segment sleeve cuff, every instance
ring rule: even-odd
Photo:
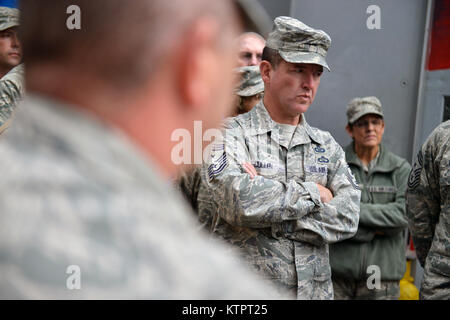
[[[310,195],[311,199],[314,203],[316,205],[320,207],[324,206],[320,198],[320,193],[316,183],[314,182],[305,182],[301,184],[303,185],[303,186]]]

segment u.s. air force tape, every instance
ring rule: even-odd
[[[423,165],[423,157],[421,149],[417,154],[417,158],[410,173],[408,180],[408,188],[412,190],[413,190],[417,187],[420,182],[420,177]]]

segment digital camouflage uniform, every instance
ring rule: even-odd
[[[24,92],[24,68],[23,63],[13,68],[10,72],[0,79],[0,134],[7,128],[12,115]]]
[[[430,135],[418,153],[409,177],[407,195],[407,217],[417,256],[424,269],[424,274],[420,292],[420,299],[450,299],[450,119],[437,127]]]
[[[333,293],[329,260],[328,244],[349,238],[357,231],[360,191],[345,160],[345,153],[329,133],[310,127],[303,116],[288,146],[279,133],[278,126],[271,118],[261,101],[257,106],[247,113],[228,120],[224,132],[224,145],[217,145],[212,155],[211,164],[203,167],[203,177],[209,189],[205,191],[214,196],[214,202],[203,203],[199,193],[199,211],[210,210],[214,213],[212,229],[218,236],[240,248],[245,258],[261,275],[277,284],[281,291],[288,290],[299,299],[333,299]],[[334,197],[329,203],[322,203],[316,182],[332,190]],[[244,161],[251,162],[259,174],[252,180],[241,166]]]
[[[209,203],[213,201],[211,194],[210,195],[206,189],[205,191],[206,186],[202,178],[200,165],[196,165],[196,166],[186,171],[182,172],[180,176],[174,182],[174,187],[180,192],[191,207],[193,211],[196,215],[203,229],[209,231],[211,227],[213,215],[210,210],[205,210],[205,206],[203,205],[203,209],[200,213],[198,206],[200,196],[204,204]]]
[[[17,110],[14,124],[0,140],[0,168],[2,168],[0,190],[0,299],[246,299],[273,298],[272,289],[261,284],[246,266],[239,263],[218,243],[199,234],[194,220],[182,200],[171,193],[169,182],[160,177],[155,166],[123,133],[106,126],[87,113],[58,101],[40,96],[27,96]],[[81,290],[69,290],[67,283],[71,274],[69,266],[79,266],[81,273]]]
[[[264,277],[277,285],[280,291],[286,291],[299,299],[333,299],[328,244],[349,238],[356,232],[359,214],[360,191],[345,160],[345,153],[329,133],[309,127],[303,114],[292,135],[287,138],[286,127],[273,121],[262,101],[249,112],[228,120],[225,126],[223,144],[217,144],[211,155],[210,163],[203,166],[202,177],[207,185],[205,193],[213,195],[213,200],[202,201],[203,192],[199,192],[199,211],[213,214],[212,229],[218,236],[238,247],[247,261]],[[332,41],[324,31],[313,29],[291,17],[279,17],[274,20],[274,27],[268,38],[266,46],[276,50],[285,61],[295,63],[309,63],[318,64],[328,68],[324,57]],[[327,187],[335,197],[328,203],[322,203],[317,183]],[[240,165],[245,162],[252,163],[258,174],[253,180]]]
[[[24,90],[23,78],[24,68],[22,64],[11,69],[5,76],[0,79],[0,134],[8,127],[12,114],[18,102],[23,94]],[[19,11],[16,9],[5,7],[0,7],[0,31],[6,30],[6,29],[19,26]]]

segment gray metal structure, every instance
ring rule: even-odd
[[[309,124],[331,132],[338,142],[344,146],[351,142],[345,130],[346,120],[345,112],[347,103],[354,97],[374,95],[378,97],[383,105],[386,123],[384,142],[390,150],[411,161],[413,156],[413,149],[418,92],[427,4],[426,0],[290,0],[279,1],[259,0],[272,18],[279,15],[290,15],[313,27],[326,31],[332,39],[332,44],[327,56],[327,60],[332,70],[324,73],[319,90],[314,103],[306,114]],[[377,5],[380,9],[380,29],[368,29],[367,20],[373,15],[366,10],[372,5]]]

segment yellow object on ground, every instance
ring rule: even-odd
[[[419,291],[415,285],[414,284],[414,279],[411,275],[411,260],[407,260],[406,269],[404,276],[400,281],[400,296],[399,300],[419,300]]]

